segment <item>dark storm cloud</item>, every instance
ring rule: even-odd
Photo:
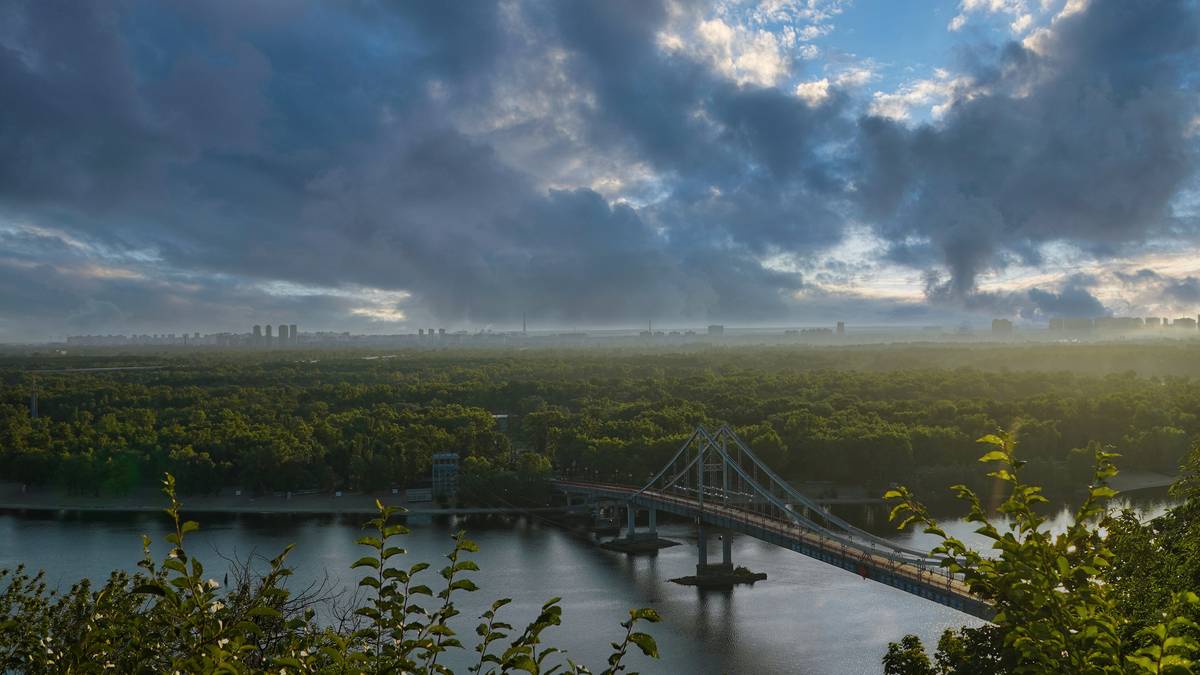
[[[855,119],[850,95],[837,90],[816,106],[777,88],[735,84],[686,52],[665,50],[656,42],[669,16],[661,1],[462,3],[153,2],[73,3],[56,0],[0,0],[0,314],[54,331],[155,323],[245,321],[258,310],[346,319],[354,299],[331,292],[267,293],[268,281],[328,289],[366,287],[412,293],[401,308],[415,318],[482,324],[530,319],[582,324],[658,320],[765,320],[856,313],[884,317],[896,304],[826,293],[797,273],[764,266],[761,260],[780,255],[813,262],[814,281],[845,281],[846,272],[820,266],[819,253],[842,240],[851,219],[876,223],[895,260],[920,269],[946,267],[951,276],[929,284],[931,298],[967,299],[964,306],[982,310],[1074,301],[1071,287],[1017,300],[975,292],[977,274],[1016,261],[1037,265],[1039,244],[1060,238],[1096,251],[1191,227],[1172,218],[1168,205],[1192,171],[1195,147],[1183,133],[1196,108],[1187,80],[1194,77],[1195,11],[1184,2],[1095,0],[1087,12],[1059,23],[1044,55],[1015,46],[968,55],[980,91],[953,107],[942,123],[912,129],[880,118]],[[614,176],[626,186],[603,194],[596,180]],[[904,306],[906,317],[939,313]]]
[[[661,3],[636,1],[604,3],[562,3],[555,5],[557,24],[564,44],[572,50],[571,72],[580,83],[596,93],[601,103],[588,113],[593,144],[623,144],[673,178],[668,197],[649,210],[648,216],[669,229],[675,247],[710,246],[715,242],[734,240],[758,255],[775,249],[810,250],[834,243],[842,237],[842,218],[835,210],[847,191],[847,178],[841,157],[823,153],[821,147],[849,131],[842,96],[838,95],[816,108],[775,88],[737,86],[682,55],[663,54],[654,39],[666,16]]]
[[[136,3],[124,14],[96,7],[71,13],[60,3],[9,4],[31,36],[4,60],[5,90],[19,94],[24,107],[7,111],[6,128],[23,130],[4,139],[4,172],[23,175],[23,183],[9,181],[5,204],[20,216],[66,210],[73,226],[96,241],[144,248],[181,269],[327,285],[351,283],[412,291],[421,310],[448,321],[507,321],[523,312],[539,318],[600,322],[653,316],[766,318],[787,312],[788,293],[803,285],[796,275],[763,269],[756,257],[776,249],[809,248],[838,241],[841,223],[828,202],[842,191],[841,180],[814,151],[840,121],[836,105],[812,109],[780,91],[735,87],[688,58],[663,56],[653,42],[664,16],[661,4],[640,2],[529,6],[525,27],[568,53],[577,87],[596,92],[602,103],[587,114],[586,144],[630,143],[629,151],[669,177],[669,200],[644,213],[608,203],[589,189],[549,190],[505,162],[486,141],[470,138],[451,123],[456,111],[488,101],[494,63],[523,54],[496,8],[466,11],[450,5],[315,7],[250,17],[232,3],[185,9],[182,17],[158,5]],[[330,22],[367,43],[366,49],[317,29]],[[37,65],[57,52],[66,55],[55,70]],[[181,38],[168,44],[144,43],[156,35]]]
[[[1033,305],[1035,312],[1030,318],[1035,316],[1046,317],[1079,317],[1092,318],[1107,315],[1105,307],[1088,289],[1076,284],[1068,284],[1058,292],[1044,290],[1035,288],[1028,291],[1028,296]]]
[[[1194,225],[1175,220],[1169,204],[1195,172],[1196,144],[1188,131],[1198,110],[1195,92],[1198,31],[1196,4],[1182,0],[1093,0],[1085,11],[1057,20],[1041,54],[1014,43],[993,52],[974,50],[963,59],[976,79],[971,95],[955,102],[940,122],[912,128],[877,117],[860,121],[863,176],[862,209],[892,246],[892,258],[907,265],[944,265],[950,273],[936,296],[959,300],[973,293],[980,273],[1005,267],[1011,259],[1038,265],[1038,245],[1061,240],[1102,255],[1167,234],[1195,235]]]
[[[1189,311],[1200,303],[1200,278],[1193,276],[1178,277],[1162,274],[1150,269],[1142,269],[1132,273],[1119,273],[1115,275],[1123,284],[1144,296],[1160,298],[1166,303],[1181,309]]]

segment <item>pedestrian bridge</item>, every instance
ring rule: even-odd
[[[730,428],[722,427],[713,434],[699,426],[662,471],[641,487],[557,479],[554,486],[568,494],[626,505],[628,535],[634,536],[636,510],[649,510],[651,533],[655,531],[658,510],[692,519],[699,525],[698,574],[709,568],[707,538],[709,527],[741,533],[777,545],[980,618],[990,619],[994,611],[986,602],[972,595],[962,581],[938,566],[939,560],[857,528],[791,487],[762,462]],[[722,568],[732,567],[729,538],[724,538]]]

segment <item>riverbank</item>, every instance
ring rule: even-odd
[[[1177,481],[1179,477],[1150,471],[1143,471],[1123,470],[1110,479],[1109,483],[1112,488],[1122,492],[1126,492],[1154,488],[1168,487]]]
[[[372,515],[376,513],[376,499],[386,505],[403,508],[411,515],[466,515],[542,513],[558,513],[566,511],[566,507],[442,507],[430,502],[407,502],[402,494],[380,493],[344,493],[340,496],[328,493],[285,496],[262,496],[238,495],[229,490],[214,495],[180,497],[184,513],[327,515],[348,514]],[[162,512],[166,505],[166,499],[159,490],[142,490],[122,497],[96,497],[66,494],[56,490],[30,487],[24,491],[19,483],[0,483],[0,511],[131,513]]]

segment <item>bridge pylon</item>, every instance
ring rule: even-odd
[[[673,580],[701,586],[720,586],[765,578],[733,567],[730,531],[775,544],[855,574],[986,619],[993,613],[989,603],[973,595],[961,578],[941,568],[941,559],[878,536],[854,526],[793,488],[765,463],[726,425],[713,432],[698,426],[667,464],[641,488],[625,485],[559,480],[554,483],[564,491],[623,501],[631,507],[651,510],[652,530],[656,509],[692,520],[697,524],[697,577]],[[721,564],[710,564],[707,540],[713,531],[723,531]],[[633,532],[637,521],[629,521],[628,531]],[[732,573],[719,574],[723,567]]]

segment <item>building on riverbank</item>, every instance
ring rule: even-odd
[[[452,498],[456,496],[458,484],[459,462],[458,454],[453,452],[433,453],[432,460],[432,491],[435,498],[442,497]]]

